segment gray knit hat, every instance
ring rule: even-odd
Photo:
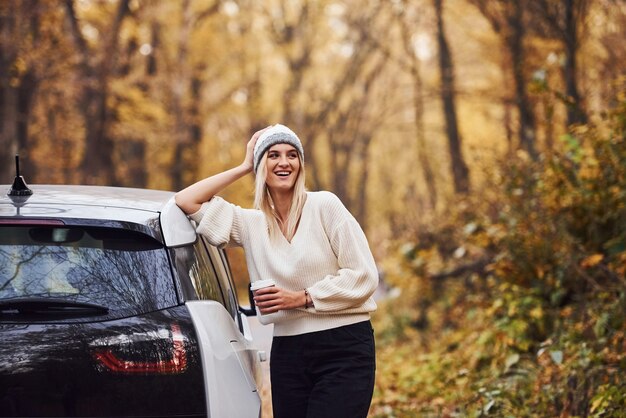
[[[256,174],[261,159],[265,152],[273,145],[282,143],[289,144],[295,147],[303,161],[304,157],[304,152],[302,144],[299,138],[292,130],[285,126],[280,124],[277,124],[272,126],[261,134],[257,140],[254,148],[253,159],[254,165],[253,167]]]

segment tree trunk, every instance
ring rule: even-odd
[[[174,160],[171,168],[172,186],[174,190],[180,190],[189,184],[197,180],[199,163],[199,147],[202,137],[202,130],[200,118],[200,108],[201,92],[203,84],[201,79],[197,75],[202,69],[192,67],[189,62],[188,55],[192,34],[192,29],[199,21],[217,13],[219,2],[215,3],[204,12],[195,16],[192,7],[192,3],[188,0],[184,0],[182,7],[182,18],[180,24],[177,61],[178,73],[174,81],[173,94],[173,108],[175,124],[175,139]]]
[[[509,93],[514,89],[511,86],[511,77],[512,73],[510,55],[510,50],[507,42],[502,42],[501,60],[500,63],[503,81],[503,90],[501,99],[503,110],[503,121],[507,146],[507,154],[509,157],[513,155],[515,146],[514,141],[513,115],[513,100]],[[491,22],[494,29],[495,30],[501,26]],[[489,19],[491,17],[485,16]]]
[[[515,94],[519,117],[519,131],[520,145],[531,157],[534,161],[538,157],[535,145],[536,141],[536,125],[534,116],[527,93],[525,76],[524,72],[525,54],[523,43],[525,33],[523,19],[523,3],[522,0],[513,2],[514,9],[512,14],[509,19],[509,25],[511,29],[511,33],[506,38],[513,66],[513,75],[515,87]]]
[[[332,185],[332,191],[335,193],[348,209],[351,209],[351,201],[347,185],[349,174],[349,169],[350,161],[347,155],[346,147],[342,143],[342,139],[337,139],[336,137],[343,135],[345,131],[344,128],[335,127],[336,133],[329,133],[330,159],[330,173],[332,173],[332,177],[331,181]]]
[[[577,59],[576,57],[579,46],[578,37],[578,20],[575,11],[576,6],[584,9],[583,5],[576,4],[580,1],[572,0],[565,0],[565,31],[564,35],[565,61],[563,69],[563,74],[566,87],[566,94],[569,101],[567,108],[567,121],[568,125],[586,123],[587,119],[577,85]],[[584,16],[578,16],[581,20]]]
[[[85,127],[85,147],[80,166],[83,177],[83,181],[87,184],[95,184],[112,185],[115,181],[112,156],[113,150],[113,144],[106,132],[107,117],[106,100],[108,95],[107,82],[103,73],[98,77],[93,75],[90,71],[86,78],[88,84],[98,78],[97,88],[85,87],[82,94],[81,107],[82,116]]]
[[[160,34],[161,28],[159,22],[153,21],[150,26],[151,36],[151,41],[152,51],[146,58],[146,68],[145,72],[147,76],[152,76],[156,75],[157,71],[157,62],[156,57],[157,51],[160,46]]]
[[[588,119],[578,87],[577,80],[577,55],[581,33],[586,27],[585,20],[588,14],[588,8],[591,2],[590,0],[565,0],[558,2],[550,0],[527,0],[534,13],[534,17],[538,19],[549,29],[548,33],[549,39],[558,39],[563,45],[565,57],[562,74],[565,85],[565,93],[563,99],[566,105],[567,119],[568,126],[572,124],[586,123]],[[541,35],[545,36],[545,31],[541,31]]]
[[[462,154],[461,143],[461,139],[458,129],[456,111],[454,75],[454,71],[452,59],[447,40],[445,36],[442,6],[443,0],[434,0],[435,9],[437,20],[437,38],[439,50],[439,60],[441,79],[441,95],[450,155],[454,189],[456,193],[465,194],[469,193],[469,171]]]
[[[489,21],[493,29],[500,37],[505,48],[502,54],[502,67],[505,78],[503,105],[505,114],[505,126],[509,155],[518,147],[526,150],[533,159],[537,159],[536,144],[536,123],[526,86],[525,67],[526,57],[524,45],[526,26],[524,19],[524,11],[528,5],[528,0],[511,1],[505,0],[492,1],[488,0],[470,0]],[[514,91],[514,100],[518,113],[518,144],[513,145],[513,135],[511,111],[511,100],[507,96],[508,91]],[[513,86],[509,86],[509,73],[512,77]]]
[[[115,173],[113,157],[113,142],[107,133],[108,115],[107,103],[109,77],[115,63],[120,31],[122,23],[129,10],[128,6],[129,0],[120,0],[106,39],[101,47],[100,58],[94,62],[93,58],[94,52],[90,50],[80,30],[73,0],[66,0],[66,10],[75,44],[78,48],[81,59],[79,66],[82,73],[83,86],[80,102],[83,121],[85,128],[85,145],[80,167],[82,173],[83,181],[88,184],[102,184],[113,185],[117,184]]]
[[[17,152],[17,127],[14,122],[17,118],[16,93],[15,89],[9,86],[5,81],[5,77],[2,77],[2,85],[0,88],[0,112],[1,116],[0,123],[0,178],[3,184],[11,182],[15,173],[15,169],[13,163],[14,156]]]
[[[17,117],[15,121],[16,125],[16,129],[17,149],[20,154],[24,153],[28,156],[34,145],[30,140],[28,132],[28,128],[34,95],[38,86],[38,81],[33,71],[29,69],[21,79],[20,85],[17,89]],[[34,181],[37,176],[37,170],[34,161],[28,165],[28,171],[27,176],[30,181]]]
[[[11,79],[10,70],[17,53],[12,47],[13,43],[12,31],[15,26],[15,17],[10,11],[8,5],[4,4],[0,6],[0,16],[0,182],[5,183],[10,182],[15,174],[15,170],[12,163],[16,150],[16,127],[13,121],[16,121],[16,94],[15,90],[10,83]]]
[[[371,134],[363,135],[359,150],[356,153],[360,162],[360,168],[359,173],[356,179],[356,193],[354,201],[354,215],[363,230],[366,231],[368,226],[367,197],[367,186],[369,178],[369,161],[368,154],[369,148],[372,138]]]
[[[413,103],[416,145],[417,149],[417,157],[428,192],[428,205],[431,210],[436,208],[438,198],[434,175],[428,156],[428,147],[426,143],[426,138],[424,122],[424,108],[423,85],[420,68],[420,61],[414,50],[412,39],[412,31],[404,16],[400,16],[399,22],[401,31],[401,35],[404,51],[408,59],[408,63],[407,68],[411,76],[413,87]],[[406,3],[403,3],[403,7],[407,7]]]
[[[184,0],[182,3],[182,12],[178,35],[177,50],[177,72],[173,81],[173,92],[172,102],[174,118],[174,136],[175,140],[174,147],[174,157],[171,170],[172,186],[174,190],[181,190],[186,184],[183,178],[185,169],[183,153],[189,142],[185,125],[185,115],[184,102],[185,96],[188,91],[188,81],[187,60],[191,21],[191,9],[190,0]]]
[[[428,202],[431,209],[435,209],[437,204],[438,196],[434,175],[428,155],[428,147],[426,143],[426,139],[424,121],[424,104],[422,83],[418,60],[415,58],[413,63],[414,67],[412,72],[414,112],[418,157],[428,192]]]
[[[187,164],[188,168],[187,173],[189,177],[186,182],[187,185],[197,180],[200,162],[200,157],[199,148],[202,137],[202,128],[200,110],[201,93],[203,85],[203,83],[201,79],[194,75],[191,80],[191,90],[190,94],[191,98],[191,102],[189,108],[189,120],[187,128],[190,142],[191,151],[188,155]]]
[[[119,155],[126,163],[126,177],[120,180],[120,184],[126,187],[146,188],[148,182],[148,178],[146,168],[146,145],[143,140],[129,139],[128,140],[122,141],[119,147]]]
[[[290,19],[285,19],[280,26],[273,27],[273,32],[276,43],[285,49],[285,57],[289,70],[289,81],[285,89],[282,94],[283,98],[282,120],[290,126],[297,126],[294,119],[300,112],[295,108],[298,102],[297,95],[301,88],[305,73],[310,63],[311,45],[310,35],[314,32],[308,29],[311,17],[309,6],[309,2],[306,1],[301,3],[297,9],[294,6],[293,10],[297,12],[294,18]],[[286,15],[286,11],[289,7],[291,0],[283,0],[278,2],[281,12]]]
[[[0,181],[9,182],[15,174],[14,155],[18,152],[26,162],[32,145],[29,140],[28,131],[28,125],[32,107],[33,98],[39,82],[34,70],[28,67],[28,61],[23,60],[22,64],[26,63],[27,67],[21,74],[16,72],[15,63],[19,58],[20,50],[26,47],[20,43],[31,41],[35,43],[39,38],[38,30],[39,20],[39,5],[37,0],[13,2],[9,5],[2,5],[0,11],[0,168]],[[27,168],[23,174],[27,175],[27,180],[32,182],[36,175],[36,165],[27,163],[23,165]]]

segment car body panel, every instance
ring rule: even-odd
[[[170,248],[193,243],[196,239],[195,230],[185,214],[173,201],[174,192],[142,189],[96,186],[32,185],[33,195],[14,198],[0,194],[0,217],[13,217],[17,216],[34,218],[87,219],[96,219],[146,225],[156,229],[162,228],[162,235],[154,236]],[[8,189],[10,185],[0,185],[0,191],[4,188]]]
[[[233,324],[224,317],[231,317],[221,304],[213,301],[190,301],[186,304],[193,318],[199,340],[203,367],[216,373],[205,373],[205,386],[207,390],[208,408],[210,416],[219,417],[239,418],[260,416],[261,408],[261,401],[259,392],[255,382],[255,377],[257,364],[256,351]],[[231,402],[210,402],[211,399],[229,400]],[[237,392],[239,400],[228,395]],[[207,321],[206,318],[213,318],[215,321]],[[240,373],[228,372],[237,369]]]
[[[67,185],[29,185],[33,193],[27,200],[27,204],[56,204],[76,206],[95,206],[139,210],[153,212],[159,212],[167,201],[174,193],[165,191],[131,188],[99,186]],[[0,203],[6,203],[11,204],[12,200],[10,196],[4,194],[0,196]],[[8,190],[11,185],[0,185],[0,190]]]
[[[113,321],[82,323],[50,323],[18,324],[0,323],[0,333],[3,337],[0,347],[0,416],[137,416],[205,416],[206,402],[199,349],[189,313],[183,305],[175,308]],[[173,358],[173,324],[184,345],[182,355],[184,366],[173,372],[159,373],[148,367],[158,359],[167,361]],[[107,353],[119,362],[120,368],[112,369],[97,357]]]

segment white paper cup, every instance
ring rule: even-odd
[[[262,280],[258,280],[251,283],[251,289],[253,292],[260,289],[268,287],[275,286],[275,284],[274,280],[270,279],[264,279]]]
[[[264,279],[262,280],[258,280],[251,283],[251,287],[250,288],[253,293],[258,290],[261,289],[269,287],[275,286],[275,284],[274,280],[270,279]],[[259,308],[255,306],[257,313],[257,315],[262,315],[262,314],[259,310]]]

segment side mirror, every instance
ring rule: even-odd
[[[249,308],[245,308],[240,306],[239,308],[242,313],[247,316],[256,316],[257,314],[255,307],[254,298],[254,296],[251,289],[251,284],[248,284],[248,295],[250,306]]]

